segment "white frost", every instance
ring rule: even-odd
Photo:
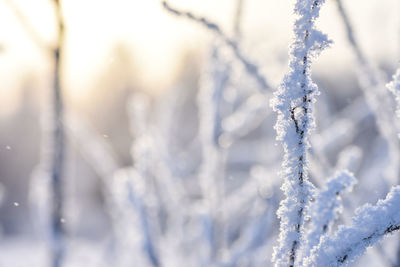
[[[359,256],[363,254],[367,248],[377,243],[384,235],[389,234],[400,228],[400,197],[400,185],[392,188],[385,200],[379,200],[376,205],[367,204],[357,210],[355,216],[352,220],[352,224],[348,226],[343,226],[333,235],[322,238],[321,243],[311,251],[311,256],[305,260],[305,266],[338,266],[347,265]]]
[[[311,79],[311,59],[315,57],[330,44],[326,36],[315,28],[314,23],[319,16],[320,6],[325,1],[311,0],[304,1],[298,0],[295,7],[295,12],[298,16],[294,26],[295,39],[291,46],[290,56],[289,71],[270,104],[278,114],[278,118],[275,128],[278,135],[277,139],[282,141],[285,154],[282,169],[282,175],[285,181],[282,187],[286,197],[282,202],[277,213],[281,220],[279,241],[279,245],[274,248],[273,260],[276,266],[293,266],[296,259],[296,253],[300,244],[304,215],[313,192],[313,186],[308,180],[306,154],[309,147],[309,132],[314,127],[313,106],[318,89]]]

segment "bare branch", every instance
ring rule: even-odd
[[[247,59],[247,57],[243,55],[242,51],[240,50],[237,42],[227,36],[216,23],[213,22],[206,18],[195,15],[193,13],[186,11],[181,11],[177,9],[170,6],[166,1],[162,1],[163,7],[169,12],[177,16],[185,17],[200,24],[204,26],[208,29],[214,32],[218,37],[222,39],[227,46],[231,48],[234,53],[236,57],[244,66],[247,72],[256,79],[262,89],[268,89],[273,88],[269,84],[265,76],[261,74],[259,66]]]
[[[37,46],[42,50],[46,52],[52,51],[53,49],[50,45],[46,43],[43,39],[32,26],[29,22],[24,14],[20,9],[14,2],[13,0],[5,0],[6,3],[15,15],[18,20],[23,28],[36,46]]]
[[[241,25],[242,21],[243,13],[244,0],[237,0],[235,13],[234,20],[234,30],[235,38],[238,39],[240,38],[241,34]]]
[[[61,81],[62,71],[62,58],[61,58],[64,46],[64,23],[62,14],[61,5],[59,0],[54,0],[58,31],[57,42],[55,49],[53,49],[54,64],[52,106],[52,125],[50,134],[51,142],[51,156],[50,160],[51,180],[53,197],[52,214],[51,220],[52,228],[51,230],[53,251],[52,258],[52,267],[61,267],[65,252],[65,227],[62,222],[64,210],[64,181],[63,177],[65,153],[65,140],[64,117],[64,107]]]

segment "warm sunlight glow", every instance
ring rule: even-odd
[[[180,18],[172,16],[163,10],[159,0],[71,0],[62,2],[66,26],[66,34],[64,70],[64,78],[65,92],[68,96],[80,101],[86,101],[96,90],[95,86],[99,75],[103,76],[111,69],[115,68],[115,47],[123,46],[127,51],[131,66],[129,70],[123,70],[133,79],[133,83],[153,92],[159,92],[166,89],[174,80],[178,71],[182,69],[182,61],[186,53],[204,48],[207,41],[212,39],[213,35],[199,26]],[[7,56],[3,56],[0,63],[2,70],[9,69],[11,64],[16,68],[32,68],[36,71],[48,73],[51,69],[51,61],[41,53],[36,39],[51,46],[55,42],[56,31],[53,5],[47,0],[30,1],[26,0],[0,0],[0,23],[7,26],[2,28],[1,39],[4,43]],[[267,40],[269,48],[286,47],[290,39],[290,2],[283,2],[278,7],[270,1],[249,1],[246,5],[243,26],[248,38]],[[234,7],[229,0],[213,1],[177,0],[170,3],[183,9],[191,10],[200,15],[204,15],[220,24],[228,34],[232,32],[232,17],[234,13]],[[333,23],[337,18],[332,3],[327,3],[323,18],[320,23],[322,28],[329,28],[330,35],[335,41],[334,49],[339,49],[340,53],[351,60],[342,35],[340,23]],[[332,49],[323,55],[319,64],[337,64],[337,50]],[[384,6],[371,3],[362,12],[367,18],[375,8],[379,13],[390,12]],[[379,43],[380,38],[375,38],[376,42],[370,46],[394,50],[397,43]],[[0,88],[0,95],[7,94],[8,90],[5,86],[7,79],[17,79],[12,75],[8,75]],[[282,55],[267,54],[257,60],[275,60]],[[275,64],[267,64],[265,68],[271,74],[282,70],[268,69]],[[262,15],[261,10],[275,8],[274,12],[269,12],[267,16]],[[383,27],[386,33],[393,32],[393,28]],[[361,38],[370,38],[363,35],[363,29],[359,29]],[[397,25],[392,21],[386,21],[386,25]],[[397,16],[389,15],[385,17],[393,19]],[[274,28],[270,25],[281,25]],[[376,53],[382,54],[382,49]],[[381,30],[377,35],[383,34]],[[21,16],[24,20],[21,24]],[[6,103],[2,108],[6,108]]]

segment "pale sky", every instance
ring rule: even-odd
[[[84,97],[90,94],[93,89],[93,81],[106,64],[112,64],[113,58],[108,49],[114,47],[116,39],[122,41],[132,49],[132,55],[139,67],[135,70],[140,84],[152,90],[161,91],[172,83],[177,72],[181,67],[182,60],[187,50],[204,50],[212,40],[213,35],[201,27],[186,20],[172,16],[162,9],[159,0],[69,0],[63,2],[67,31],[65,74],[67,93],[76,98]],[[4,109],[20,96],[14,89],[21,81],[21,74],[30,73],[33,68],[35,74],[46,76],[50,70],[46,58],[32,42],[13,12],[6,3],[11,1],[18,7],[44,42],[51,44],[56,32],[53,11],[50,0],[0,0],[0,44],[5,45],[5,50],[0,56],[0,109]],[[245,0],[243,19],[243,46],[248,56],[261,65],[265,66],[265,72],[278,81],[284,67],[273,62],[283,56],[274,52],[278,50],[285,55],[291,34],[293,0]],[[344,0],[362,46],[372,58],[384,57],[395,62],[399,62],[400,32],[400,2],[395,0]],[[329,65],[329,68],[317,68],[323,71],[347,67],[351,61],[351,55],[344,37],[342,24],[338,17],[333,0],[328,0],[321,12],[320,27],[335,42],[334,46],[323,54],[316,64],[324,66]],[[199,15],[203,15],[217,22],[229,35],[232,31],[232,22],[236,0],[169,0],[170,4],[181,9],[190,10]]]

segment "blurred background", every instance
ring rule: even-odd
[[[104,191],[106,185],[100,176],[105,172],[135,165],[134,148],[136,126],[130,114],[129,103],[140,107],[148,105],[143,120],[151,125],[148,129],[170,139],[166,142],[172,163],[179,172],[192,199],[199,194],[188,178],[196,175],[201,164],[202,144],[196,137],[200,127],[197,93],[203,76],[210,68],[210,51],[222,46],[218,36],[198,23],[170,14],[157,0],[63,0],[60,4],[65,26],[60,75],[65,113],[76,127],[66,126],[66,145],[64,162],[65,222],[68,235],[73,240],[82,240],[86,249],[95,253],[77,253],[73,256],[87,266],[100,266],[102,252],[107,250],[108,238],[112,228],[112,220]],[[41,147],[43,143],[43,125],[49,110],[54,72],[54,59],[49,49],[58,43],[57,15],[54,0],[0,0],[0,239],[0,266],[40,266],[47,253],[42,242],[42,229],[34,206],[40,201],[31,196],[34,172],[41,160]],[[327,0],[316,25],[334,42],[314,63],[313,76],[321,91],[317,105],[317,128],[314,142],[323,146],[328,137],[323,135],[325,129],[335,120],[330,118],[361,112],[362,108],[349,111],[344,109],[359,100],[362,93],[357,78],[357,62],[347,39],[344,25],[337,9],[336,1]],[[245,56],[258,65],[273,87],[277,88],[287,70],[289,44],[292,40],[293,10],[294,1],[243,0],[240,9],[240,46]],[[382,77],[388,81],[400,62],[400,2],[396,0],[349,0],[343,1],[354,28],[360,47],[373,65],[381,71]],[[246,177],[266,174],[268,179],[277,180],[282,153],[273,129],[275,118],[274,114],[264,117],[262,123],[229,152],[226,178],[228,191],[241,187]],[[334,166],[343,147],[354,145],[364,153],[377,153],[361,159],[360,166],[368,166],[372,159],[384,157],[385,152],[375,148],[382,143],[373,118],[369,117],[357,125],[349,120],[341,129],[357,132],[337,147],[329,148],[325,158]],[[170,0],[171,6],[205,17],[218,24],[227,36],[234,36],[239,1],[227,0]],[[366,185],[362,195],[355,203],[376,200],[386,192],[388,181],[378,186]],[[248,87],[246,94],[256,87],[243,71],[234,70],[231,74],[242,87]],[[106,149],[113,158],[101,166],[96,165],[96,144]],[[233,65],[238,64],[227,47],[220,49],[220,58]],[[271,198],[271,192],[261,190],[261,197]],[[84,148],[92,139],[97,141],[91,148]],[[356,174],[367,176],[361,169],[356,169]],[[378,191],[373,198],[364,193]],[[233,96],[227,92],[225,98]],[[266,101],[265,108],[270,109]]]

